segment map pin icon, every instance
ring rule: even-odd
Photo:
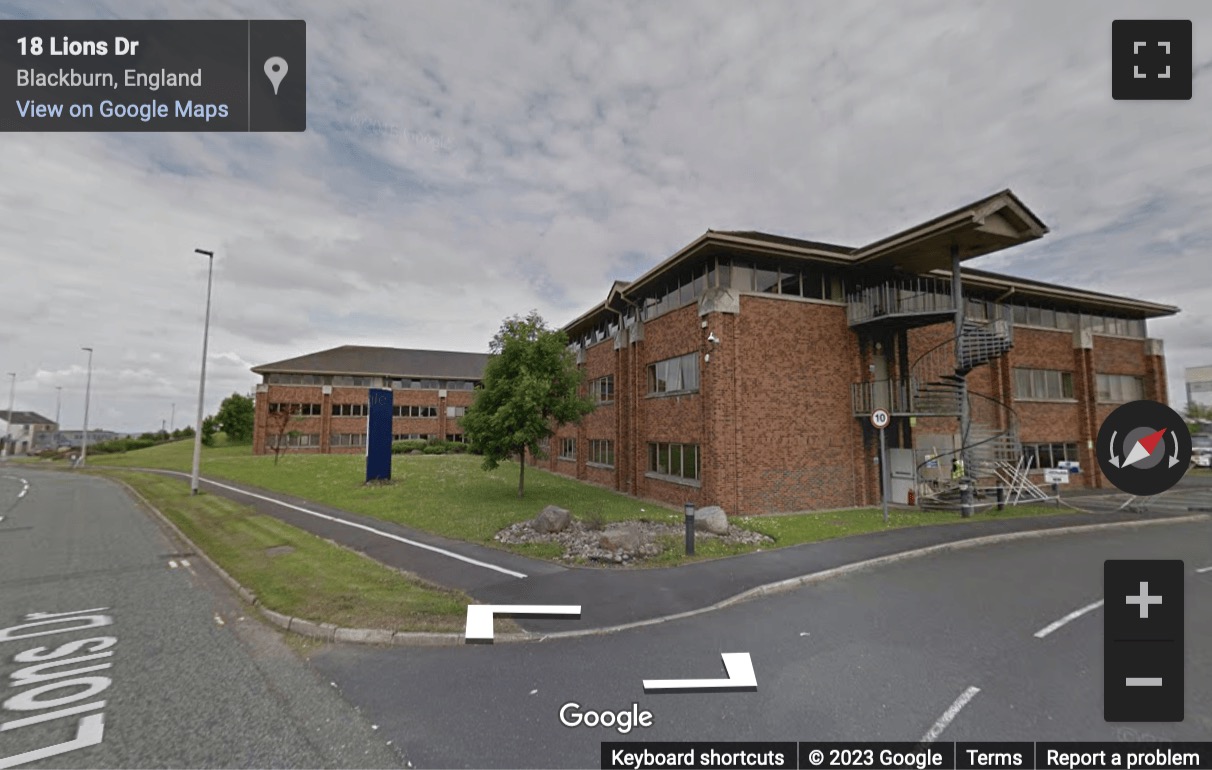
[[[270,80],[274,88],[275,95],[278,94],[279,85],[287,73],[288,69],[287,63],[283,58],[275,56],[267,59],[264,66],[264,70],[267,76]]]

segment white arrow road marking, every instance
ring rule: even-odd
[[[1104,600],[1097,601],[1068,614],[1033,634],[1038,638],[1043,638],[1071,621],[1104,605]]]
[[[465,641],[484,641],[491,642],[494,638],[493,619],[495,615],[560,616],[580,617],[581,605],[468,605],[465,635]]]
[[[707,689],[713,690],[728,689],[756,689],[756,678],[750,654],[746,652],[739,653],[720,653],[728,676],[724,679],[645,680],[643,686],[645,690],[684,690]]]
[[[963,707],[981,690],[971,685],[957,698],[922,738],[920,743],[930,743],[937,739],[958,714]]]

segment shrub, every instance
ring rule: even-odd
[[[425,440],[419,439],[414,439],[410,440],[405,440],[397,441],[392,444],[392,454],[404,454],[413,451],[423,451],[428,444]]]
[[[423,453],[427,455],[442,455],[447,453],[447,448],[444,442],[439,443],[432,443],[425,446],[422,450]]]
[[[464,454],[469,451],[469,447],[466,443],[460,442],[449,442],[448,447],[448,452],[454,454]]]
[[[581,518],[587,529],[594,531],[600,531],[605,529],[607,522],[606,516],[601,511],[593,510],[584,514]]]

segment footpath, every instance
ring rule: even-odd
[[[309,532],[361,552],[389,566],[412,573],[428,582],[464,591],[481,603],[499,605],[581,605],[581,618],[514,618],[524,634],[496,636],[496,641],[515,641],[608,632],[709,611],[740,601],[907,558],[917,558],[952,549],[986,546],[1018,539],[1212,519],[1200,506],[1140,512],[1129,510],[998,519],[995,514],[960,523],[902,528],[786,547],[667,568],[602,568],[565,566],[423,532],[411,528],[239,483],[201,478],[202,490],[228,498]],[[262,609],[271,620],[304,634],[339,640],[403,644],[463,643],[463,634],[409,634],[369,629],[340,629],[287,619]],[[188,478],[187,474],[153,469],[132,469]]]

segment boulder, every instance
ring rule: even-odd
[[[718,535],[726,535],[729,531],[729,525],[727,516],[724,510],[718,506],[708,506],[695,511],[695,529]]]
[[[636,551],[643,545],[644,539],[639,527],[625,524],[608,526],[602,533],[599,540],[600,547],[610,551]]]
[[[542,533],[554,533],[564,531],[569,525],[571,518],[569,510],[552,505],[547,505],[535,518],[532,525],[535,530]]]

